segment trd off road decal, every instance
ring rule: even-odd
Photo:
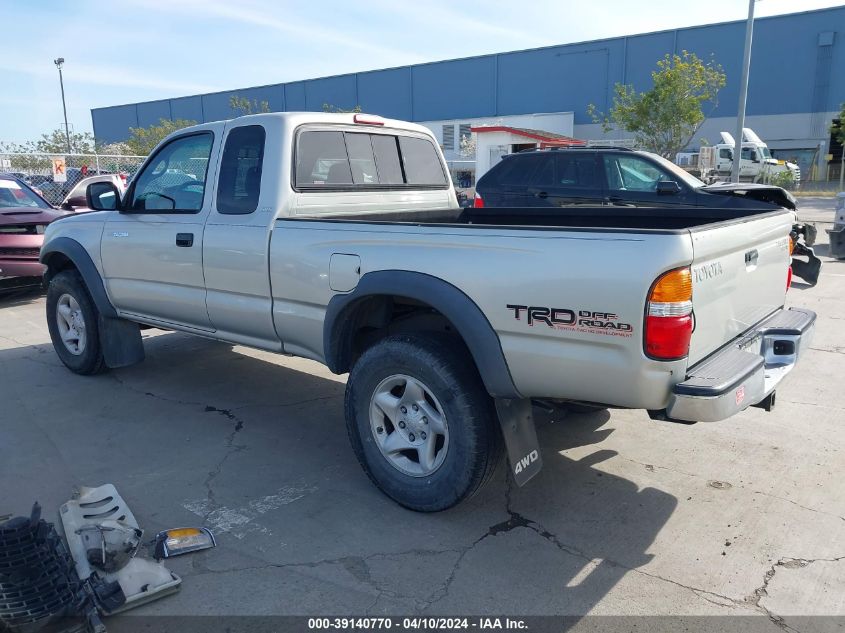
[[[618,315],[613,313],[585,310],[579,310],[507,304],[506,308],[512,311],[515,320],[524,321],[532,328],[535,324],[544,325],[555,329],[614,336],[631,337],[633,333],[633,328],[631,324],[620,321]]]

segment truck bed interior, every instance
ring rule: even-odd
[[[784,213],[786,210],[733,209],[690,207],[652,207],[574,206],[576,207],[474,208],[403,212],[362,213],[352,213],[345,215],[298,217],[287,219],[386,224],[439,225],[459,225],[484,227],[505,226],[516,228],[557,228],[617,230],[672,231],[686,230],[718,223],[737,221],[745,221],[764,214]]]

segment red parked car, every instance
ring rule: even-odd
[[[0,173],[0,291],[40,284],[44,268],[38,258],[43,239],[43,234],[48,224],[67,214],[52,207],[21,180],[11,175]]]

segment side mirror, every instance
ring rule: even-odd
[[[121,208],[120,199],[120,194],[116,186],[111,182],[95,182],[88,185],[86,189],[86,200],[88,208],[95,210],[118,210]]]
[[[675,181],[658,181],[656,189],[656,193],[659,195],[675,195],[681,192],[681,188],[679,184]]]

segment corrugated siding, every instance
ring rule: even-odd
[[[91,110],[96,136],[106,142],[126,139],[129,126],[146,125],[164,116],[209,121],[232,117],[228,99],[234,94],[269,103],[272,111],[321,110],[324,102],[346,110],[360,104],[363,110],[389,117],[417,121],[565,111],[573,111],[576,124],[589,122],[585,109],[591,102],[605,110],[612,98],[614,84],[625,80],[641,90],[649,88],[651,71],[663,54],[689,50],[708,60],[712,53],[727,73],[728,84],[719,96],[719,106],[713,116],[735,116],[743,45],[744,21],[581,43],[366,72],[152,102]],[[751,77],[747,110],[749,115],[803,113],[819,107],[832,112],[845,100],[845,73],[828,70],[845,68],[845,6],[831,9],[759,19],[755,24]],[[819,33],[835,31],[833,46],[819,54]]]

